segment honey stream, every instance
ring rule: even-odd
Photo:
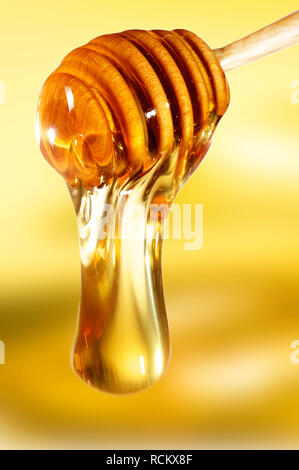
[[[164,221],[178,191],[199,164],[209,147],[212,134],[229,101],[229,93],[225,76],[214,54],[202,40],[185,30],[148,32],[138,30],[102,36],[71,52],[47,80],[40,95],[37,119],[37,134],[42,153],[48,161],[66,180],[77,215],[81,261],[81,297],[78,330],[74,351],[74,368],[86,382],[104,391],[115,393],[132,393],[153,384],[165,371],[169,356],[170,345],[162,282],[161,259]],[[152,217],[152,206],[162,208],[157,217]]]

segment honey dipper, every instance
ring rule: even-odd
[[[132,30],[98,37],[68,54],[43,85],[39,100],[36,127],[39,145],[45,158],[65,179],[72,198],[77,216],[80,241],[81,269],[81,297],[78,329],[73,358],[74,369],[86,382],[102,390],[113,393],[128,393],[140,390],[155,382],[165,371],[169,356],[169,337],[162,282],[161,255],[164,222],[179,189],[198,166],[208,149],[213,133],[229,102],[229,88],[223,71],[231,69],[298,41],[298,11],[291,15],[239,41],[213,52],[196,34],[184,30],[166,31],[159,30],[151,31]]]

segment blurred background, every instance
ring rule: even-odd
[[[296,0],[277,2],[266,0],[201,2],[197,0],[153,0],[147,3],[135,1],[66,0],[47,2],[34,1],[18,2],[12,0],[1,6],[0,27],[0,79],[5,85],[5,101],[0,106],[1,191],[0,274],[0,339],[5,343],[6,365],[0,365],[0,448],[187,448],[299,448],[299,366],[291,363],[291,342],[299,338],[299,157],[298,153],[299,103],[298,82],[299,78],[298,45],[226,74],[231,90],[231,104],[215,134],[211,148],[203,163],[181,191],[176,203],[204,203],[204,243],[200,251],[184,251],[184,240],[165,240],[164,245],[164,284],[172,344],[172,356],[167,373],[158,384],[139,394],[118,397],[99,392],[85,385],[72,371],[70,357],[76,328],[80,282],[78,242],[74,211],[64,181],[43,159],[35,142],[34,123],[38,94],[45,79],[68,52],[98,35],[133,28],[188,29],[198,34],[213,48],[222,46],[294,11],[299,6]]]

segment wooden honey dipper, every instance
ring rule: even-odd
[[[74,368],[86,382],[102,390],[114,393],[127,393],[137,391],[155,382],[165,371],[169,355],[169,338],[162,282],[161,259],[164,220],[178,190],[198,166],[208,149],[213,133],[229,102],[229,90],[224,72],[297,42],[299,37],[299,13],[295,12],[271,25],[226,47],[213,51],[196,35],[185,30],[165,31],[147,31],[135,30],[101,36],[71,52],[46,81],[40,95],[37,118],[37,135],[41,150],[46,159],[66,180],[75,206],[79,229],[81,256],[81,299],[78,333],[74,351]],[[151,208],[157,204],[163,208],[156,219],[151,219]],[[136,211],[138,204],[145,212]],[[132,237],[140,228],[137,238]],[[108,226],[112,219],[112,230]]]
[[[179,165],[183,165],[184,159],[189,158],[197,136],[225,113],[229,99],[228,88],[224,74],[215,55],[201,39],[189,32],[180,30],[174,32],[133,30],[121,33],[101,36],[68,54],[57,69],[48,78],[41,93],[38,118],[39,122],[41,150],[48,161],[72,184],[78,177],[87,186],[94,186],[104,179],[106,183],[116,177],[122,180],[133,173],[142,174],[150,169],[159,159],[171,154],[176,146],[180,147]],[[201,146],[196,145],[196,152],[202,153]]]
[[[214,51],[219,60],[223,70],[228,71],[244,65],[270,54],[295,44],[299,43],[299,9],[289,15],[257,31],[222,48],[216,49]]]

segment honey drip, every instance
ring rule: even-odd
[[[37,118],[37,134],[41,150],[46,159],[66,180],[76,210],[80,241],[81,267],[81,296],[78,332],[74,350],[74,368],[86,382],[102,390],[114,393],[128,393],[137,391],[154,383],[165,371],[169,356],[170,345],[162,282],[161,259],[163,232],[163,216],[152,221],[150,214],[152,204],[162,205],[166,214],[179,189],[197,167],[207,151],[216,125],[228,106],[229,92],[225,76],[215,55],[201,39],[186,30],[166,31],[150,31],[132,30],[117,34],[101,36],[68,54],[59,66],[46,81],[40,95]]]

